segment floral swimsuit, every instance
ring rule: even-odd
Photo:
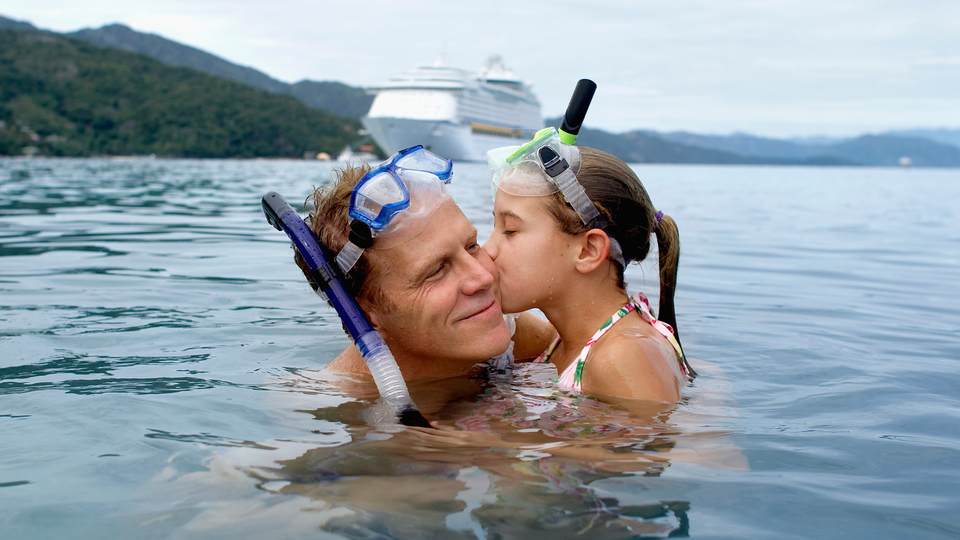
[[[642,292],[638,292],[631,296],[629,302],[612,315],[590,339],[575,360],[554,381],[560,389],[582,393],[581,382],[582,374],[591,348],[615,323],[632,311],[636,310],[646,322],[650,324],[669,341],[676,353],[680,367],[685,376],[689,378],[691,373],[683,352],[678,342],[674,336],[674,331],[669,325],[658,320],[651,313],[648,300]],[[559,335],[548,348],[537,358],[534,362],[546,362],[560,342]]]

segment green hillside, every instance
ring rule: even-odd
[[[119,155],[149,155],[188,157],[298,157],[319,152],[335,153],[356,139],[360,125],[357,120],[338,117],[309,107],[291,96],[273,94],[187,68],[169,67],[143,55],[105,48],[51,33],[0,29],[0,154],[20,155],[26,152],[58,156]]]
[[[116,48],[144,54],[167,65],[189,67],[205,73],[231,80],[275,93],[292,95],[311,107],[320,109],[339,116],[359,119],[368,111],[374,98],[361,88],[353,87],[337,82],[319,82],[304,80],[294,84],[290,84],[276,80],[261,72],[249,67],[236,65],[204,51],[153,34],[141,33],[119,24],[112,24],[95,29],[86,29],[66,34],[102,47]]]

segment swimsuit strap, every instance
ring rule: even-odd
[[[543,363],[547,362],[557,346],[558,346],[561,340],[559,334],[552,342],[534,361],[534,363]]]
[[[555,381],[561,389],[581,392],[581,380],[583,368],[590,350],[595,342],[601,338],[621,318],[636,309],[632,302],[628,302],[610,317],[590,339],[577,357]],[[551,345],[536,361],[542,362],[548,360],[560,341],[559,335]]]
[[[593,344],[597,341],[618,321],[632,311],[637,311],[641,317],[669,341],[676,352],[681,369],[688,378],[689,370],[681,348],[673,334],[673,330],[669,325],[658,320],[651,313],[647,297],[640,291],[630,297],[630,301],[613,314],[589,340],[575,360],[554,381],[561,389],[582,392],[581,385],[582,372]],[[560,342],[559,335],[544,352],[534,362],[547,362]]]
[[[674,334],[673,328],[668,324],[658,320],[652,315],[647,297],[643,293],[639,292],[631,296],[631,301],[637,309],[642,318],[661,334],[665,337],[674,349],[681,369],[687,378],[691,376],[691,371],[681,347]]]

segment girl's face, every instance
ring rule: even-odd
[[[514,313],[533,308],[542,308],[550,303],[563,289],[564,277],[575,270],[572,265],[570,256],[575,238],[560,231],[555,220],[546,210],[552,196],[531,197],[511,195],[498,189],[494,206],[495,229],[483,247],[495,262],[499,275],[502,306],[504,313]]]

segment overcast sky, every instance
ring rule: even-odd
[[[584,125],[615,132],[639,129],[724,134],[743,132],[776,137],[824,135],[845,136],[903,128],[960,127],[960,0],[685,0],[485,1],[463,2],[446,1],[206,0],[6,0],[0,8],[0,15],[59,32],[119,23],[202,49],[235,63],[250,66],[282,81],[333,80],[356,86],[376,85],[395,72],[430,63],[442,52],[447,66],[478,69],[490,54],[499,54],[516,75],[532,84],[547,117],[561,115],[578,78],[592,78],[599,88]]]

